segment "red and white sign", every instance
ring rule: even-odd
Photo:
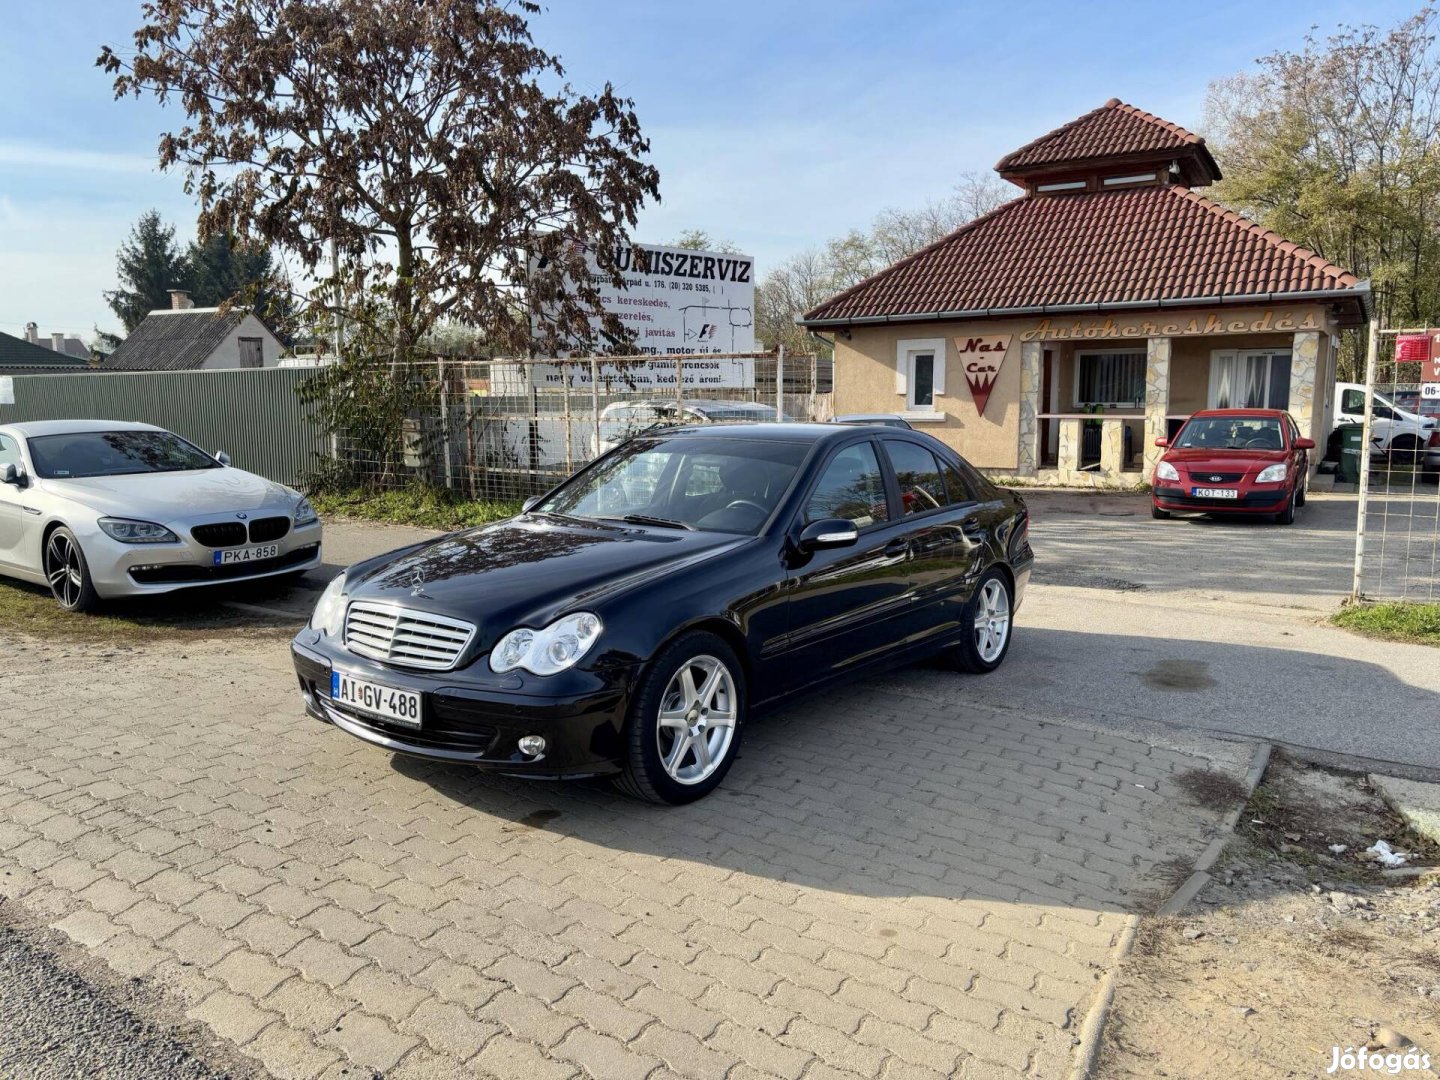
[[[1012,338],[1011,334],[955,337],[959,361],[978,414],[983,415],[994,385],[1001,369]]]
[[[1397,335],[1395,346],[1395,354],[1394,359],[1398,362],[1414,362],[1430,359],[1432,347],[1430,335],[1423,334]]]

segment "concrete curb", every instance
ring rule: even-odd
[[[1081,1026],[1075,1053],[1076,1059],[1069,1080],[1090,1080],[1113,1001],[1119,969],[1132,951],[1141,917],[1132,913],[1127,918],[1106,974],[1102,977],[1095,1001]],[[1212,839],[1197,859],[1193,873],[1155,913],[1159,916],[1176,915],[1187,906],[1211,879],[1208,870],[1215,864],[1233,833],[1245,806],[1243,802],[1226,815],[1221,824],[1220,834]],[[1256,747],[1245,779],[1246,803],[1253,795],[1267,768],[1272,750],[1271,743],[1261,742]]]

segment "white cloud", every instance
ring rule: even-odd
[[[47,170],[64,169],[94,172],[146,174],[159,172],[155,158],[137,154],[98,151],[69,147],[58,147],[35,143],[0,140],[0,167],[27,168]]]

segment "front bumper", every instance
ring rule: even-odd
[[[549,778],[615,774],[623,751],[622,733],[629,702],[629,678],[625,672],[603,675],[574,670],[545,680],[514,673],[495,675],[481,659],[458,671],[427,673],[409,671],[374,662],[344,649],[308,626],[292,641],[292,657],[307,713],[379,748],[414,757],[475,766],[515,775]],[[369,682],[419,692],[422,696],[421,726],[417,729],[364,714],[330,700],[331,673],[337,668]],[[519,753],[517,742],[525,734],[545,737],[546,750],[535,758]]]
[[[1153,491],[1153,504],[1162,510],[1179,512],[1237,513],[1273,514],[1284,510],[1290,497],[1290,489],[1282,484],[1279,490],[1267,485],[1263,488],[1241,488],[1238,498],[1233,499],[1199,498],[1189,495],[1189,488],[1154,486]]]
[[[180,589],[258,579],[316,568],[322,564],[322,524],[318,522],[290,529],[285,536],[273,542],[279,550],[276,557],[245,563],[216,566],[213,559],[217,551],[195,540],[187,527],[175,529],[180,542],[163,544],[126,544],[113,540],[97,528],[81,538],[81,544],[97,593],[106,599],[164,593]]]

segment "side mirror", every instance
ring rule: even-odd
[[[1300,437],[1294,441],[1295,448],[1303,450],[1311,450],[1316,448],[1316,442],[1310,438]]]
[[[1167,437],[1161,436],[1154,439],[1154,446],[1162,448],[1168,447],[1169,441]]]
[[[799,537],[798,546],[804,553],[824,548],[835,548],[852,546],[858,541],[859,531],[854,522],[846,519],[835,518],[816,521],[804,527]]]
[[[522,502],[522,513],[527,513],[542,501],[543,496],[531,496]]]
[[[0,483],[22,487],[24,486],[25,474],[16,464],[9,463],[0,468]]]
[[[230,457],[225,451],[217,451],[214,458],[223,466],[229,467],[231,463]]]

